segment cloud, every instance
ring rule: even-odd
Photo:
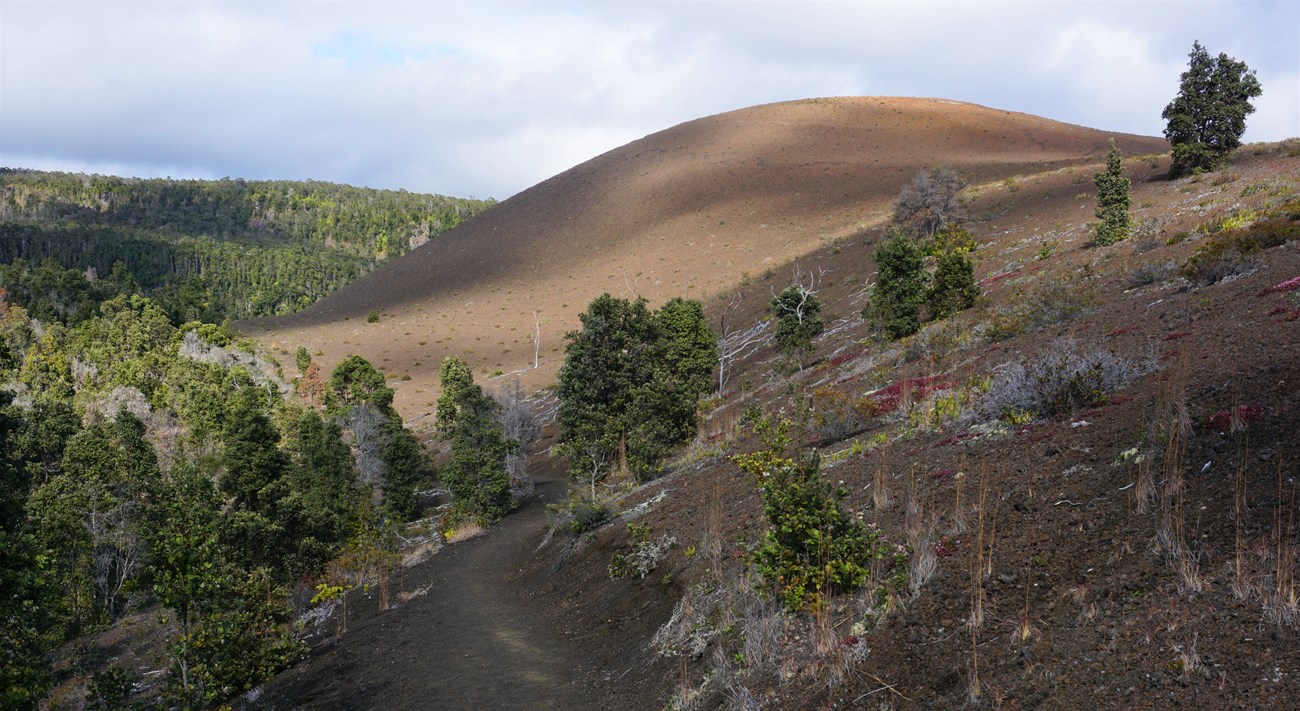
[[[4,3],[0,25],[0,163],[185,177],[314,178],[382,187],[502,198],[630,140],[697,117],[761,103],[825,95],[888,94],[954,98],[1125,132],[1160,133],[1159,110],[1172,97],[1193,38],[1256,66],[1266,90],[1246,137],[1256,141],[1297,134],[1300,15],[1289,3],[1125,3],[1048,3],[972,2],[882,3],[165,3]]]

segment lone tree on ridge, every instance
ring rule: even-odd
[[[1247,116],[1256,110],[1249,100],[1260,96],[1262,91],[1254,72],[1244,63],[1221,53],[1214,58],[1196,41],[1190,54],[1188,68],[1181,76],[1179,93],[1164,109],[1162,116],[1168,122],[1164,134],[1172,145],[1171,175],[1175,177],[1190,173],[1195,169],[1214,170],[1224,165],[1230,152],[1240,146]]]

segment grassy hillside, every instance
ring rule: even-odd
[[[61,266],[107,275],[121,261],[141,288],[157,295],[182,320],[195,318],[214,320],[292,313],[390,259],[403,255],[495,203],[490,201],[360,188],[314,181],[279,181],[138,179],[6,169],[0,171],[0,263],[22,259],[34,266],[49,258]]]

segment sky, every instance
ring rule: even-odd
[[[1300,136],[1300,2],[1135,1],[1043,2],[426,2],[0,2],[0,166],[149,177],[325,180],[372,187],[502,199],[610,149],[684,121],[757,104],[822,96],[917,96],[956,99],[1117,132],[1161,135],[1161,111],[1176,93],[1193,41],[1248,63],[1264,88],[1244,138],[1251,142]]]

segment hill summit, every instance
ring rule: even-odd
[[[893,196],[921,167],[951,165],[976,184],[1099,161],[1112,137],[1127,155],[1167,151],[1163,139],[1116,134],[962,102],[913,98],[852,97],[804,100],[753,107],[691,121],[648,136],[587,161],[522,192],[291,317],[238,324],[273,348],[289,350],[301,345],[322,353],[323,365],[331,367],[351,353],[360,354],[397,379],[397,406],[409,419],[432,411],[439,361],[458,354],[481,373],[521,371],[528,386],[549,384],[562,360],[562,335],[577,326],[577,315],[590,299],[603,292],[660,301],[675,296],[709,299],[734,284],[761,277],[828,242],[851,236],[887,218]],[[533,370],[536,332],[540,332],[539,367]]]

